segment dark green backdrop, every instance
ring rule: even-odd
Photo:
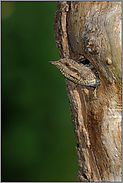
[[[2,181],[77,181],[77,171],[79,170],[78,161],[75,148],[76,144],[75,140],[75,136],[72,123],[70,120],[70,114],[69,103],[66,90],[66,86],[64,78],[60,73],[57,68],[49,63],[50,60],[59,60],[59,52],[55,44],[53,27],[54,21],[54,14],[56,10],[56,2],[2,2],[2,31],[1,29],[2,37],[2,51],[1,49],[2,56],[2,60],[1,64],[2,68],[2,151]]]

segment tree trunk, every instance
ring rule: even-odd
[[[74,1],[62,1],[57,3],[57,9],[55,15],[54,34],[57,47],[61,58],[68,58],[76,61],[80,60],[82,64],[86,65],[88,64],[92,64],[96,70],[100,80],[100,85],[96,89],[96,99],[93,94],[94,89],[85,86],[79,85],[75,88],[75,83],[65,79],[67,87],[67,91],[70,103],[71,115],[71,119],[73,124],[76,137],[77,147],[76,147],[80,169],[77,175],[77,180],[81,182],[114,181],[112,182],[121,181],[122,145],[121,135],[122,131],[122,90],[122,69],[121,65],[122,61],[122,40],[121,36],[122,30],[122,15],[121,11],[122,7],[122,2],[101,1],[103,2],[95,1],[80,2]],[[84,61],[81,60],[84,56]]]

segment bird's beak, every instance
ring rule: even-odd
[[[54,65],[59,69],[60,68],[60,64],[59,61],[49,61],[50,63]]]
[[[50,63],[54,65],[54,62],[56,61],[49,61]]]

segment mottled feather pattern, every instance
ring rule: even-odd
[[[64,76],[64,77],[73,82],[77,84],[84,85],[84,86],[97,87],[100,83],[100,81],[91,69],[91,68],[86,66],[81,63],[77,63],[77,62],[71,59],[69,59],[63,58],[65,59],[61,59],[57,61],[51,61],[51,63],[57,67]]]

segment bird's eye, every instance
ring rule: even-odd
[[[68,66],[70,65],[66,63],[66,66]]]

